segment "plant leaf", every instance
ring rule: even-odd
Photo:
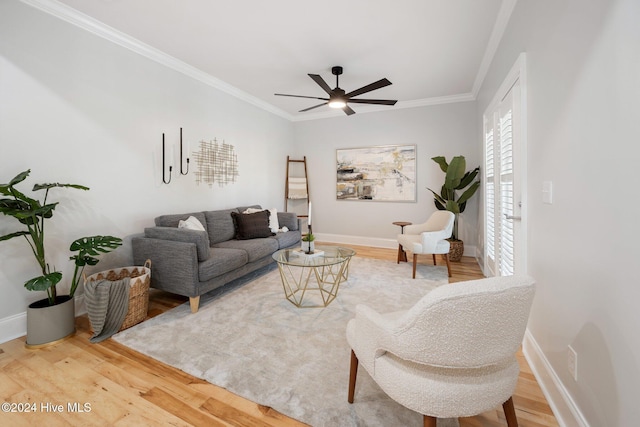
[[[475,178],[478,174],[479,170],[479,167],[477,167],[472,171],[468,171],[463,177],[459,185],[456,189],[460,190],[468,186]]]
[[[437,157],[432,157],[432,160],[437,163],[438,163],[442,171],[446,173],[449,165],[448,165],[445,157],[441,156],[435,156]]]
[[[0,241],[8,240],[12,238],[25,235],[29,235],[30,233],[27,231],[19,231],[21,232],[16,232],[12,233],[2,236],[0,236]]]
[[[447,210],[455,214],[459,214],[460,213],[460,209],[459,205],[455,201],[449,200],[448,200],[446,204],[446,210]]]
[[[99,253],[106,253],[111,251],[122,245],[122,239],[111,236],[106,236],[96,235],[98,236],[83,237],[76,240],[71,244],[70,249],[72,251],[80,251],[79,256],[84,256],[84,254],[95,255],[99,255]]]
[[[27,290],[34,291],[45,291],[50,288],[56,285],[60,281],[62,277],[62,273],[58,272],[54,272],[46,275],[34,278],[24,283],[24,285]]]
[[[76,184],[70,184],[50,183],[47,183],[43,184],[35,184],[33,188],[33,191],[37,191],[39,190],[46,189],[46,190],[57,187],[62,187],[79,189],[84,190],[89,190],[89,187],[84,186]]]
[[[458,203],[464,203],[473,196],[479,187],[480,185],[480,181],[476,181],[466,190],[465,190],[458,200]]]
[[[453,189],[457,188],[460,184],[460,182],[465,173],[466,163],[464,156],[457,156],[452,159],[447,170],[445,180],[445,186],[449,189]]]

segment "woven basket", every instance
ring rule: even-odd
[[[462,240],[457,240],[447,239],[450,243],[449,260],[455,262],[459,262],[463,256],[464,250],[464,245]]]
[[[130,283],[128,310],[120,330],[121,331],[137,324],[146,319],[148,311],[151,265],[151,261],[147,260],[143,266],[136,266],[126,267],[105,271],[99,272],[85,278],[85,283],[91,281],[101,280],[105,279],[111,281],[121,280],[127,277],[131,278]]]

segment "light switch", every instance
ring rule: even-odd
[[[552,204],[552,182],[550,181],[544,181],[542,187],[543,203],[548,204]]]

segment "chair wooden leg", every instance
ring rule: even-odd
[[[448,273],[448,277],[452,277],[450,263],[449,259],[448,254],[443,254],[443,256],[446,262]]]
[[[503,403],[503,408],[505,415],[508,427],[518,427],[518,424],[514,406],[512,396],[507,401]]]
[[[350,372],[349,382],[348,397],[348,402],[353,404],[354,398],[355,388],[358,366],[359,363],[354,351],[351,349]]]
[[[413,273],[412,278],[414,279],[416,278],[417,260],[417,254],[414,253],[413,256]]]
[[[436,259],[436,255],[434,254],[432,254],[433,262],[434,265],[437,265]]]
[[[403,248],[401,244],[398,245],[397,263],[399,264],[399,262],[407,262],[407,257],[406,252]]]
[[[437,418],[432,416],[424,415],[423,418],[423,423],[424,427],[436,427],[437,423]]]

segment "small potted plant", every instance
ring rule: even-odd
[[[450,163],[447,163],[446,158],[442,156],[432,157],[432,160],[437,163],[445,174],[445,181],[439,193],[429,189],[433,193],[435,206],[440,210],[447,210],[455,214],[455,219],[452,236],[448,239],[451,245],[449,256],[450,261],[460,261],[464,251],[464,246],[463,241],[458,238],[458,224],[459,214],[463,213],[466,207],[466,203],[475,193],[480,185],[480,181],[476,179],[480,169],[477,167],[470,171],[465,171],[466,167],[466,161],[464,156],[459,156],[453,157]],[[461,190],[462,194],[458,194]]]
[[[108,252],[121,244],[121,240],[110,236],[99,236],[77,239],[71,246],[71,251],[80,251],[77,255],[70,257],[77,263],[69,295],[58,295],[57,284],[62,280],[62,273],[51,269],[47,261],[45,251],[45,220],[52,217],[58,202],[52,203],[47,201],[50,189],[58,187],[90,190],[83,185],[54,183],[48,184],[34,184],[33,191],[45,190],[42,202],[29,197],[17,189],[16,185],[25,180],[30,174],[30,169],[17,175],[7,184],[0,184],[0,194],[7,197],[0,200],[0,213],[13,217],[27,229],[0,236],[0,241],[8,240],[17,237],[24,237],[32,250],[41,271],[42,275],[29,280],[24,283],[25,288],[31,291],[46,291],[47,297],[30,304],[27,310],[27,346],[35,347],[58,341],[72,334],[75,330],[75,307],[73,297],[79,281],[78,270],[86,265],[95,265],[98,261],[93,257],[100,252]]]
[[[301,247],[303,252],[307,254],[311,254],[314,253],[314,243],[315,237],[312,233],[312,231],[310,227],[308,233],[303,236],[301,240]]]

